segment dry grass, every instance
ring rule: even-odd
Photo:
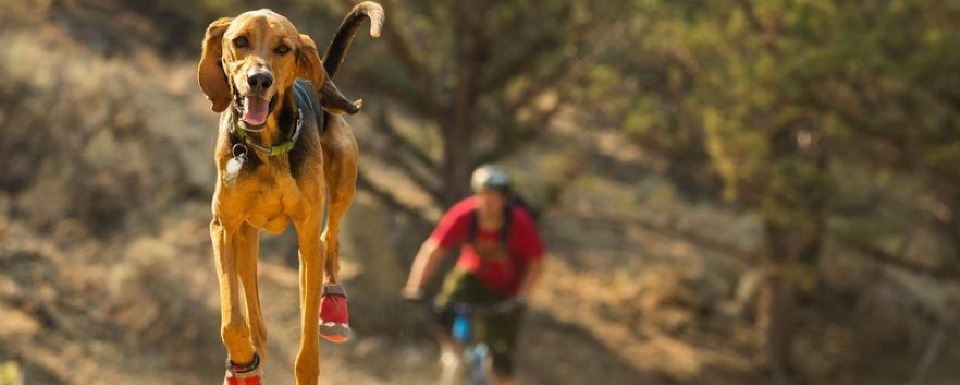
[[[197,151],[200,143],[186,128],[199,123],[187,121],[189,105],[177,99],[176,87],[193,79],[145,54],[134,58],[107,59],[92,54],[68,39],[58,38],[43,40],[30,33],[12,33],[0,37],[0,43],[6,48],[0,58],[0,75],[8,81],[0,91],[0,126],[4,126],[4,140],[0,142],[0,162],[6,166],[0,181],[0,190],[17,194],[17,210],[24,212],[35,226],[48,226],[62,218],[77,218],[99,237],[118,230],[139,230],[159,217],[171,202],[208,189],[196,182],[211,174],[193,170],[190,165],[192,151],[184,149],[184,136]],[[157,73],[171,73],[170,77],[156,77]]]

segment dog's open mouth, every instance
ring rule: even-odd
[[[235,105],[237,109],[241,114],[242,120],[251,126],[257,126],[265,123],[274,105],[275,96],[269,100],[257,95],[251,95],[241,96],[235,89]]]

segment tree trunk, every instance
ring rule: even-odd
[[[825,177],[818,177],[799,187],[805,192],[806,198],[802,204],[806,207],[801,208],[808,218],[805,222],[810,223],[809,228],[803,228],[803,242],[799,248],[798,261],[805,267],[817,272],[822,256],[822,251],[828,223],[827,202],[830,192],[829,183]],[[827,153],[823,141],[823,134],[817,133],[812,136],[811,144],[807,148],[807,156],[812,157],[817,173],[824,176],[829,173]]]
[[[477,85],[481,72],[481,65],[486,61],[488,54],[488,44],[483,35],[490,13],[490,3],[462,0],[455,5],[455,13],[461,21],[454,25],[454,32],[457,37],[455,82],[451,101],[443,104],[447,106],[443,129],[443,137],[443,205],[447,208],[469,193],[469,179],[473,166],[473,157],[471,152],[477,126],[473,112],[480,97]]]
[[[950,253],[945,253],[946,261],[943,261],[943,270],[949,272],[960,272],[960,193],[954,193],[952,192],[941,194],[942,200],[946,205],[948,209],[945,217],[937,216],[938,221],[942,232],[945,238],[950,242],[952,249]]]
[[[764,223],[766,244],[765,263],[768,273],[764,287],[761,293],[758,310],[759,314],[758,318],[762,334],[762,340],[764,365],[770,370],[782,381],[787,381],[792,371],[790,356],[794,329],[795,287],[791,274],[787,271],[791,257],[791,246],[788,232],[781,226],[768,219]]]
[[[442,205],[446,208],[451,206],[469,193],[469,179],[472,168],[472,159],[470,151],[473,137],[471,133],[472,128],[462,122],[452,123],[448,127],[444,127],[443,145],[442,196]]]
[[[798,305],[798,288],[801,276],[806,283],[815,280],[822,253],[823,241],[827,228],[826,206],[829,186],[826,182],[827,160],[822,134],[813,128],[803,131],[804,125],[795,124],[776,133],[771,139],[771,164],[782,165],[776,169],[776,176],[780,181],[771,185],[780,187],[767,191],[777,211],[776,216],[764,218],[765,244],[764,266],[768,274],[760,299],[758,310],[763,342],[764,364],[782,382],[791,382],[795,372],[791,364],[791,353],[795,327],[796,309]],[[804,165],[812,166],[815,171],[813,175],[805,171]],[[799,138],[805,131],[807,138],[802,145]]]

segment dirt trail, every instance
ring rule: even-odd
[[[432,340],[427,337],[426,316],[422,311],[397,302],[372,303],[362,297],[362,289],[358,288],[351,297],[357,334],[351,342],[341,345],[323,344],[321,348],[324,359],[322,366],[324,383],[369,383],[402,385],[428,383],[438,375],[438,352]],[[668,384],[664,375],[642,373],[630,362],[618,357],[618,353],[608,348],[579,325],[558,320],[543,307],[535,307],[526,321],[520,360],[522,378],[525,384],[589,384],[601,377],[605,384],[619,385],[648,384]],[[299,339],[298,313],[296,301],[296,271],[285,266],[269,264],[262,267],[262,296],[272,299],[263,304],[270,333],[270,358],[266,368],[271,378],[283,383],[292,383],[292,365]],[[371,317],[383,317],[383,313],[394,315],[390,321],[363,319]],[[404,308],[411,313],[401,316]]]
[[[17,361],[25,372],[28,384],[209,384],[221,381],[224,352],[219,340],[217,292],[202,221],[173,221],[162,234],[128,242],[128,250],[109,251],[115,247],[68,236],[44,237],[17,222],[4,220],[0,229],[4,244],[0,267],[0,361]],[[322,344],[322,384],[428,384],[438,374],[437,349],[427,334],[426,317],[393,298],[374,298],[349,282],[355,338],[344,345]],[[565,302],[536,303],[527,321],[520,361],[524,384],[589,384],[600,378],[607,384],[663,384],[665,376],[640,372],[638,367],[577,323],[556,318],[553,307]],[[270,384],[293,383],[293,364],[300,335],[296,269],[268,260],[261,264],[261,298],[270,338],[265,371]],[[573,298],[572,304],[585,302]]]

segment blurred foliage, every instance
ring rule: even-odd
[[[960,44],[959,5],[947,1],[846,2],[774,1],[671,2],[650,0],[633,2],[626,13],[632,16],[628,38],[615,40],[616,48],[608,50],[601,64],[594,67],[580,96],[584,104],[604,100],[589,118],[618,126],[643,146],[681,165],[678,176],[702,183],[687,188],[706,191],[737,205],[756,209],[763,217],[794,226],[815,201],[827,199],[833,215],[870,217],[895,204],[903,214],[920,215],[942,228],[942,236],[950,240],[960,237],[960,184],[956,166],[960,151]],[[915,180],[926,187],[912,196],[898,196],[895,190],[904,185],[888,180]],[[866,182],[849,179],[850,173],[871,175]],[[960,261],[960,241],[948,254]]]
[[[943,1],[849,1],[843,2],[730,0],[713,2],[644,0],[632,2],[624,13],[632,18],[626,39],[616,39],[602,62],[589,73],[590,84],[581,91],[582,104],[599,104],[590,118],[620,128],[642,146],[671,160],[686,192],[712,192],[713,198],[750,210],[766,224],[765,265],[798,263],[818,266],[825,241],[831,238],[879,260],[933,275],[960,275],[960,177],[957,166],[960,155],[960,54],[960,3]],[[948,248],[918,248],[926,253],[909,253],[916,226],[933,230]]]
[[[400,126],[394,112],[383,107],[375,128],[391,139],[384,147],[387,164],[417,182],[441,208],[467,194],[469,172],[479,164],[504,159],[543,132],[552,118],[570,104],[572,95],[582,84],[582,80],[601,53],[608,49],[611,35],[624,21],[618,15],[624,2],[608,2],[591,4],[576,2],[504,1],[480,2],[461,0],[457,1],[384,1],[387,22],[382,42],[376,42],[378,54],[362,56],[372,58],[355,64],[356,70],[350,77],[366,88],[389,96],[392,106],[413,119],[414,128]],[[374,182],[366,181],[370,188],[378,188]]]

